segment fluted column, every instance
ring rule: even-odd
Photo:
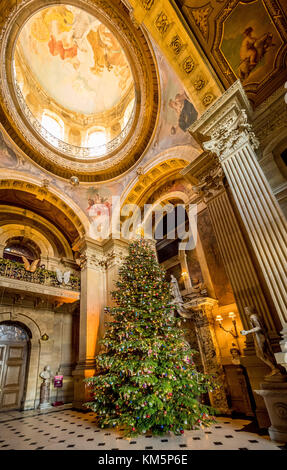
[[[243,324],[244,328],[250,328],[244,312],[244,306],[253,305],[262,316],[270,333],[276,335],[276,329],[273,318],[269,313],[269,308],[266,302],[254,265],[252,261],[239,225],[234,213],[227,191],[224,189],[214,198],[207,201],[207,205],[225,268],[230,281]]]
[[[257,160],[256,152],[259,147],[259,143],[251,128],[252,110],[241,84],[237,81],[190,129],[192,133],[199,135],[204,149],[214,155],[218,157],[226,178],[246,232],[253,256],[261,270],[268,290],[268,294],[272,300],[282,327],[283,340],[281,344],[282,350],[287,350],[287,249],[286,245],[287,237],[287,226],[286,221]],[[222,204],[218,202],[214,205],[214,213],[222,208]],[[270,319],[264,318],[270,324]]]
[[[256,155],[248,134],[240,137],[241,145],[235,152],[222,155],[222,166],[246,230],[257,260],[264,276],[283,328],[282,333],[287,336],[287,293],[286,289],[287,273],[287,230],[286,221],[265,177],[258,163]]]

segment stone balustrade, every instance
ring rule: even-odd
[[[0,276],[6,278],[29,282],[32,283],[52,287],[62,288],[66,290],[80,291],[80,278],[75,276],[71,275],[67,284],[61,283],[57,280],[57,276],[56,272],[42,268],[37,268],[35,272],[27,271],[21,263],[13,261],[6,259],[0,258]]]

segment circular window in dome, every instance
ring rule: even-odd
[[[62,153],[78,159],[95,158],[108,154],[120,146],[127,136],[133,123],[135,104],[135,89],[132,71],[124,51],[116,37],[106,25],[86,11],[74,6],[61,4],[44,8],[29,18],[18,35],[13,60],[14,84],[17,98],[23,114],[40,136],[49,144]]]

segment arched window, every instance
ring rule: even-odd
[[[55,137],[59,139],[60,140],[62,140],[64,135],[64,126],[62,122],[60,120],[45,112],[44,112],[42,116],[42,127]]]
[[[87,137],[87,146],[90,147],[104,147],[106,144],[106,132],[103,130],[95,130],[91,132],[90,132]]]
[[[7,241],[6,245],[3,252],[3,258],[18,262],[23,263],[22,257],[27,258],[30,262],[36,259],[40,258],[40,250],[36,244],[32,240],[28,239],[24,239],[23,237],[14,237]]]

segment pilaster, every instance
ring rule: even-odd
[[[212,311],[217,302],[215,299],[206,297],[204,298],[195,298],[184,305],[186,309],[190,310],[192,319],[194,324],[204,370],[205,373],[213,376],[218,388],[209,394],[211,405],[222,414],[230,414],[231,412],[228,406],[227,397],[225,387],[225,376],[223,368],[221,364],[220,352],[214,330],[213,323]]]
[[[82,408],[82,404],[89,399],[89,392],[84,383],[84,379],[95,374],[96,370],[96,357],[101,348],[100,341],[104,334],[104,309],[111,301],[109,295],[109,291],[114,289],[114,280],[116,279],[119,267],[127,252],[128,243],[121,240],[114,240],[110,239],[104,242],[99,242],[89,238],[84,238],[76,248],[80,253],[81,279],[80,316],[79,351],[79,359],[75,371],[73,372],[74,380],[74,406],[78,408]]]

